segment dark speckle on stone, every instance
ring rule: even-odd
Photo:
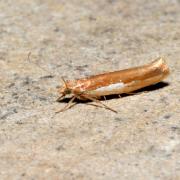
[[[171,139],[176,139],[172,136],[168,137]]]
[[[30,84],[31,82],[30,78],[28,77],[27,77],[23,80],[22,85],[23,86],[25,86]]]
[[[14,81],[12,84],[11,82],[8,86],[8,88],[10,88],[14,86],[15,85]]]
[[[176,130],[180,131],[180,127],[174,126],[171,127],[172,131],[178,131]]]
[[[105,173],[104,172],[100,175],[105,176]]]
[[[54,30],[54,32],[59,32],[60,30],[59,26],[58,28],[57,26]]]
[[[123,119],[118,117],[116,117],[115,120],[118,121],[123,121]]]
[[[91,16],[89,16],[89,20],[91,21],[95,21],[97,19],[95,17]]]
[[[63,145],[59,145],[56,149],[57,151],[61,151],[65,150],[64,146]]]
[[[170,115],[166,115],[165,114],[164,119],[168,119],[172,116]]]
[[[155,121],[152,121],[152,124],[157,124],[159,122]]]
[[[81,66],[77,66],[75,69],[79,71],[85,71],[85,69],[89,66],[87,65],[83,65]]]
[[[21,175],[23,178],[26,174],[27,173],[22,173]]]
[[[40,79],[45,79],[54,78],[54,76],[52,75],[48,75],[40,77]]]
[[[11,94],[13,95],[11,96],[15,96],[19,95],[15,92]]]
[[[13,111],[15,113],[17,113],[18,112],[16,108],[14,108]]]
[[[16,124],[21,125],[24,123],[21,121],[17,121]]]
[[[38,97],[40,101],[47,101],[47,98],[45,97]]]
[[[108,3],[112,4],[116,2],[118,0],[108,0]]]
[[[161,102],[166,103],[167,99],[167,97],[161,97],[160,100]]]
[[[18,112],[16,108],[13,108],[11,109],[3,115],[0,117],[0,119],[5,119],[9,116],[13,114]]]

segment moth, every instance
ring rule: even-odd
[[[58,112],[64,111],[71,107],[72,103],[76,98],[82,100],[90,100],[100,104],[105,108],[110,110],[114,112],[117,112],[100,101],[99,98],[103,96],[118,94],[130,93],[141,88],[155,84],[163,80],[170,72],[168,67],[163,57],[160,57],[155,60],[149,64],[137,67],[112,72],[108,72],[103,74],[96,75],[85,78],[74,80],[70,80],[66,81],[62,78],[64,85],[57,90],[61,96],[56,100],[60,101],[67,95],[72,95],[72,97],[65,107]]]

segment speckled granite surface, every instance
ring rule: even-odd
[[[14,1],[10,0],[0,0],[0,7],[0,125],[0,179],[129,179],[149,179],[176,180],[180,179],[180,74],[180,1],[176,0],[153,1],[139,0],[132,1],[104,0],[100,1],[96,0],[68,0],[33,0],[29,1],[21,0]],[[171,74],[164,83],[148,88],[148,92],[117,98],[118,97],[109,98],[105,103],[119,112],[117,115],[104,109],[95,107],[85,103],[79,103],[67,111],[54,115],[55,110],[62,108],[66,103],[54,102],[58,96],[56,89],[61,84],[60,77],[63,76],[67,79],[71,79],[104,72],[122,69],[147,63],[159,56],[165,56],[170,67]],[[43,70],[33,63],[27,60],[27,55],[31,51],[31,60],[43,68],[48,70],[51,74]]]

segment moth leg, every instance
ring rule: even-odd
[[[62,95],[55,100],[57,101],[59,101],[57,102],[61,101],[61,99],[66,95],[62,94]]]
[[[116,113],[117,113],[117,111],[109,107],[103,103],[101,101],[87,95],[81,95],[84,97],[95,102],[100,104],[104,106],[104,108],[108,109]]]
[[[103,97],[106,102],[106,96],[103,96]]]
[[[62,112],[68,109],[72,106],[73,101],[75,100],[76,96],[73,96],[67,104],[68,105],[63,106],[65,107],[61,109],[57,111],[55,112],[57,113]]]

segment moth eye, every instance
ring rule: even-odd
[[[65,92],[65,94],[71,94],[71,90],[70,89],[66,89]]]

